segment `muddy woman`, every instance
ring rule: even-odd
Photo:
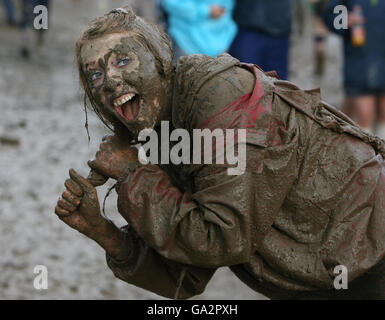
[[[159,28],[146,22],[126,7],[115,9],[90,23],[76,43],[76,55],[81,83],[95,112],[114,134],[104,139],[94,159],[88,163],[93,172],[87,180],[72,169],[55,211],[63,222],[95,241],[105,249],[107,262],[115,276],[126,282],[166,297],[184,299],[202,293],[218,267],[227,266],[251,288],[273,299],[352,299],[385,298],[385,188],[384,145],[382,140],[363,131],[348,118],[321,100],[319,90],[303,91],[294,85],[261,70],[256,66],[242,63],[227,54],[213,58],[202,55],[193,55],[180,58],[174,66],[172,47],[167,37]],[[191,133],[196,129],[220,130],[242,129],[246,131],[246,168],[241,175],[229,175],[227,170],[232,163],[200,163],[164,165],[139,161],[137,149],[132,146],[144,128],[159,133],[160,124],[166,121],[173,130],[182,129]],[[125,227],[119,228],[102,216],[95,186],[104,183],[108,179],[116,180],[117,209],[127,222]],[[336,270],[345,270],[345,284],[336,287]]]

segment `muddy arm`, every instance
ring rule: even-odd
[[[107,254],[106,256],[108,265],[116,277],[128,283],[150,291],[162,296],[173,299],[185,299],[202,293],[211,278],[215,272],[215,269],[208,269],[185,265],[172,261],[161,256],[141,239],[136,234],[130,227],[126,226],[121,229],[125,235],[125,244],[127,248],[131,248],[132,253],[129,258],[122,261],[114,259]]]

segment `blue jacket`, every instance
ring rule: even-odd
[[[163,0],[163,6],[168,14],[169,33],[178,46],[187,54],[201,53],[214,57],[228,50],[237,32],[237,27],[232,18],[232,13],[234,5],[234,0]],[[225,9],[225,13],[218,19],[211,19],[210,7],[215,4],[221,6]]]
[[[234,12],[234,18],[239,27],[254,29],[272,36],[282,36],[289,35],[291,31],[292,17],[292,0],[237,0]]]
[[[330,30],[343,36],[344,42],[344,78],[345,86],[374,89],[380,89],[385,90],[385,0],[331,0],[324,14],[324,20]],[[350,31],[344,29],[336,30],[333,25],[334,20],[338,15],[333,13],[334,6],[345,4],[350,12],[356,4],[361,6],[366,21],[365,25],[366,33],[366,41],[364,46],[360,47],[352,47]]]

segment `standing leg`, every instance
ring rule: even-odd
[[[325,67],[325,44],[328,31],[322,20],[319,16],[315,16],[314,19],[314,46],[315,68],[315,75],[319,77],[323,76]]]
[[[372,132],[376,114],[376,97],[373,95],[364,95],[356,97],[350,99],[352,103],[353,113],[353,119],[364,129],[370,132]]]
[[[352,102],[350,98],[348,97],[346,97],[344,101],[342,103],[341,107],[341,111],[347,115],[348,117],[353,118],[352,109]]]
[[[7,16],[7,20],[8,24],[12,25],[16,24],[16,18],[14,10],[14,8],[12,0],[3,0],[3,1],[5,8]]]
[[[385,139],[385,95],[382,95],[378,97],[378,109],[377,128],[377,135],[383,139]]]
[[[23,0],[22,3],[22,24],[21,22],[22,30],[22,41],[23,43],[21,49],[21,54],[23,58],[29,58],[30,54],[32,40],[33,34],[33,5],[34,1],[32,0]]]

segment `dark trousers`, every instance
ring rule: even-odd
[[[359,277],[351,282],[346,290],[342,289],[338,290],[322,291],[311,293],[305,293],[297,295],[294,299],[302,300],[305,299],[316,299],[339,300],[385,300],[385,259],[384,259],[370,270],[360,277]]]
[[[288,300],[286,299],[293,300],[385,300],[385,258],[361,276],[348,283],[348,288],[336,290],[336,289],[325,290],[304,292],[291,292],[282,290],[275,292],[271,290],[271,294],[265,294],[269,297],[273,299]]]
[[[6,12],[8,21],[12,23],[14,23],[16,22],[16,18],[14,10],[14,6],[13,5],[12,0],[3,0],[4,5]]]
[[[257,65],[265,71],[271,71],[275,70],[278,74],[279,78],[284,80],[288,79],[288,65],[289,43],[289,35],[285,36],[273,37],[271,36],[256,30],[240,27],[237,35],[229,51],[232,56],[240,60],[241,62],[252,63]]]

